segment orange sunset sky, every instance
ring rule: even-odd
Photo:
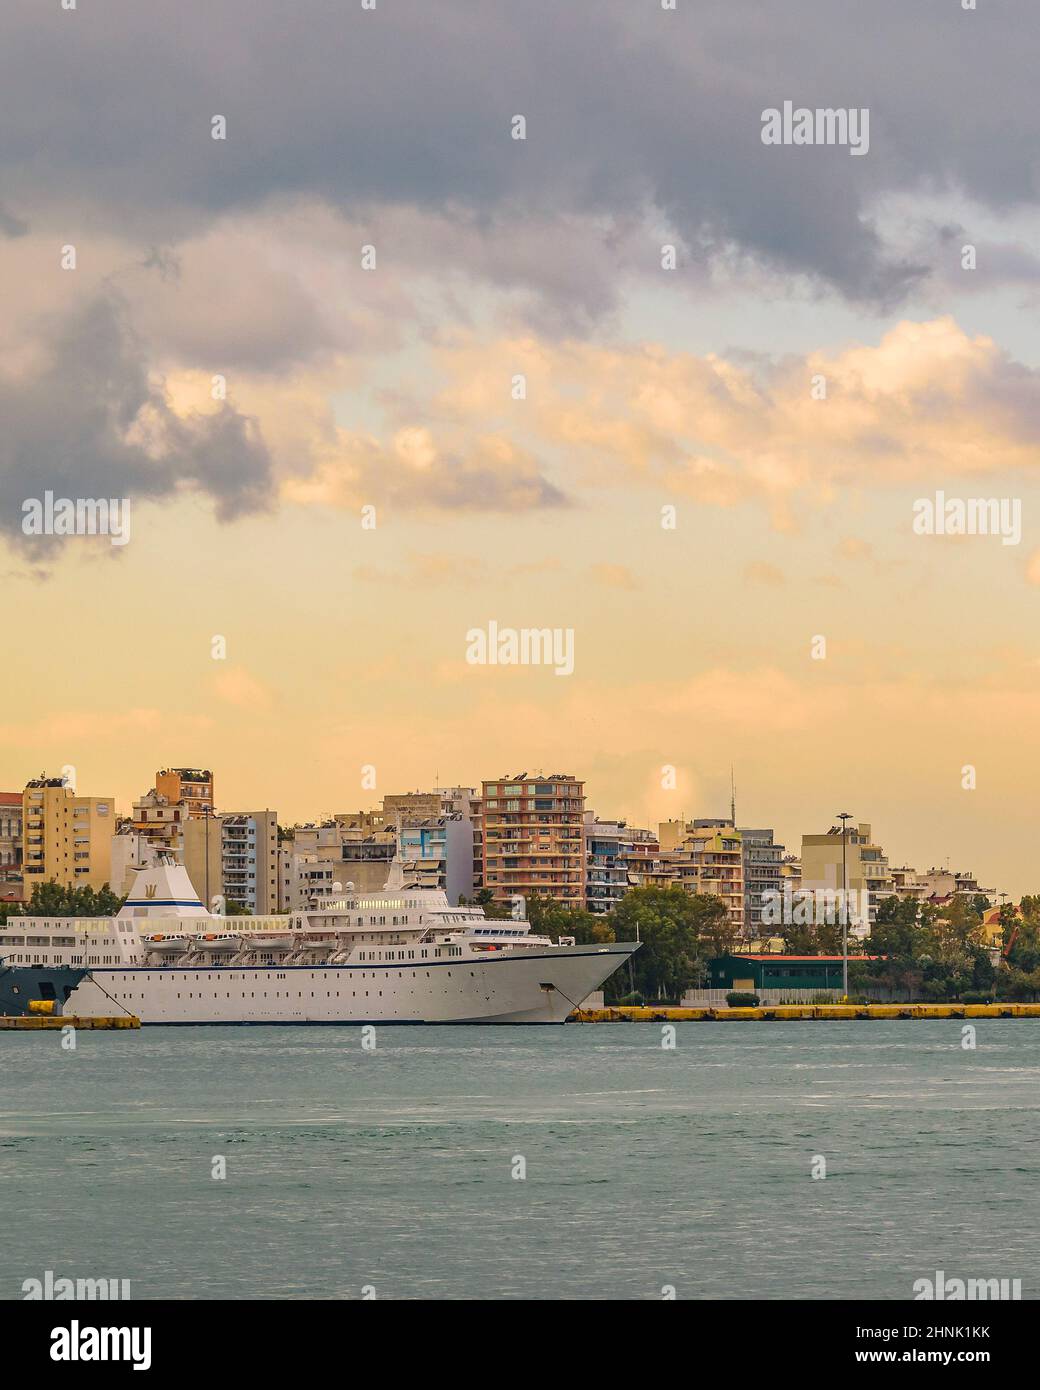
[[[732,764],[741,824],[773,827],[792,852],[844,809],[872,825],[893,864],[969,868],[993,891],[1040,892],[1033,822],[1040,722],[1040,345],[1040,181],[1024,80],[1008,81],[1016,10],[978,22],[949,5],[929,29],[884,2],[864,36],[850,7],[809,3],[798,35],[746,0],[701,16],[609,1],[595,7],[385,5],[371,15],[324,3],[288,40],[275,4],[219,5],[200,35],[164,0],[144,8],[109,2],[72,17],[16,2],[13,25],[40,56],[32,79],[0,54],[11,109],[0,215],[0,509],[8,640],[0,719],[0,788],[74,764],[79,791],[113,795],[121,811],[169,764],[212,767],[219,809],[276,808],[285,823],[378,803],[384,794],[530,771],[576,773],[595,812],[636,822],[727,813]],[[786,99],[871,108],[871,151],[763,146],[761,111]],[[575,671],[466,664],[466,632],[490,623],[574,630]],[[130,499],[131,538],[25,536],[22,505],[44,494]],[[935,496],[1020,500],[1022,540],[914,534],[913,502]],[[210,139],[213,114],[227,115],[227,140]],[[514,114],[526,114],[527,140],[510,138]],[[361,790],[364,765],[376,766],[377,790]],[[220,62],[232,33],[240,60]]]

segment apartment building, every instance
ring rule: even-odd
[[[22,856],[23,852],[23,792],[0,792],[0,902],[18,902],[23,896]]]
[[[744,854],[741,834],[729,820],[706,819],[690,822],[662,821],[659,830],[661,849],[656,868],[649,881],[659,884],[677,883],[690,893],[704,893],[718,896],[724,903],[730,923],[741,934],[745,929],[744,872]],[[676,828],[681,825],[684,833],[676,834]]]
[[[482,867],[483,886],[499,901],[508,901],[513,894],[543,896],[572,908],[583,908],[586,894],[584,819],[584,784],[568,773],[529,778],[527,773],[482,782],[483,822],[483,846]]]
[[[773,828],[760,829],[743,827],[739,829],[743,850],[744,912],[746,932],[749,940],[759,939],[763,934],[772,935],[772,928],[764,928],[762,919],[763,905],[771,900],[769,895],[782,893],[782,868],[785,847],[775,841]]]
[[[278,909],[278,852],[277,813],[270,810],[220,814],[222,892],[226,903],[236,903],[246,908],[254,915],[262,916],[276,913]]]
[[[133,803],[130,820],[130,830],[147,842],[151,849],[158,853],[177,853],[182,849],[184,823],[194,814],[191,806],[182,801],[170,802],[165,794],[153,789],[146,792]]]
[[[909,866],[891,866],[890,871],[892,879],[892,894],[902,901],[911,900],[920,903],[928,896],[928,888],[915,869]]]
[[[628,860],[629,841],[624,821],[599,819],[592,811],[585,811],[584,824],[586,866],[586,907],[588,911],[601,914],[610,912],[629,889]]]
[[[655,866],[660,853],[660,845],[658,832],[645,828],[629,826],[623,822],[625,826],[625,835],[623,846],[626,858],[627,879],[629,887],[639,886],[645,882]]]
[[[151,838],[135,830],[132,822],[128,820],[120,824],[116,834],[111,837],[110,857],[111,887],[113,892],[120,896],[128,895],[138,872],[143,868],[153,867],[158,861],[159,854],[172,852],[167,848],[159,849]]]
[[[219,895],[226,905],[237,904],[255,915],[271,915],[279,910],[279,867],[276,811],[264,810],[251,812],[225,812],[213,815],[188,816],[181,825],[180,846],[185,868],[200,899],[211,908]]]
[[[871,824],[867,823],[848,824],[845,839],[845,868],[848,890],[868,894],[869,922],[874,923],[880,901],[893,894],[893,878],[884,850],[873,841]],[[843,839],[841,825],[833,826],[824,834],[811,834],[802,836],[802,890],[834,890],[843,888]],[[865,934],[866,927],[861,925],[856,934]]]
[[[30,897],[34,884],[53,881],[67,887],[89,885],[97,890],[111,882],[111,841],[115,823],[114,803],[111,797],[82,796],[75,793],[65,777],[50,778],[42,776],[28,782],[22,794],[23,856],[24,897]]]
[[[369,892],[383,889],[397,845],[396,814],[387,827],[384,811],[340,813],[326,822],[294,827],[293,840],[283,843],[278,861],[280,911],[304,908],[313,891],[339,883],[343,888],[350,882],[358,891]]]
[[[190,816],[202,816],[213,811],[215,807],[213,775],[209,770],[190,768],[170,768],[157,772],[154,791],[157,795],[164,798],[168,805],[181,805],[186,807]]]
[[[781,861],[781,890],[789,889],[792,894],[801,890],[802,882],[802,864],[800,856],[784,854]]]
[[[436,790],[429,792],[415,792],[400,794],[389,794],[383,797],[383,808],[384,826],[395,829],[398,818],[406,819],[427,819],[438,816],[442,809],[442,798],[440,793]]]
[[[682,819],[671,819],[659,823],[658,832],[659,849],[662,853],[674,851],[688,834],[692,834],[694,827],[694,822]]]
[[[440,812],[444,815],[462,815],[471,823],[473,838],[473,860],[472,875],[474,892],[483,886],[483,800],[478,789],[471,787],[442,787],[434,789],[440,797]]]
[[[338,877],[338,867],[333,859],[319,859],[311,855],[295,853],[290,840],[280,847],[278,855],[279,872],[278,913],[285,913],[304,910],[313,898],[320,894],[330,895],[334,882],[342,882]]]
[[[401,859],[412,866],[408,873],[408,880],[424,887],[444,890],[451,905],[458,905],[461,896],[471,900],[474,892],[473,859],[473,824],[467,817],[457,813],[409,822],[400,826],[397,832],[397,852]]]
[[[980,895],[993,899],[996,895],[995,891],[980,886],[974,873],[938,868],[931,868],[916,876],[918,884],[922,890],[922,900],[943,901],[950,898],[959,897],[971,898]]]

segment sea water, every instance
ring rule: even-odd
[[[53,1277],[128,1279],[132,1298],[506,1299],[911,1298],[915,1281],[945,1270],[946,1277],[1020,1279],[1027,1300],[1040,1292],[1035,1236],[1040,1168],[1040,1020],[979,1020],[966,1048],[963,1022],[951,1021],[678,1023],[673,1038],[660,1024],[604,1024],[557,1027],[378,1027],[367,1050],[359,1027],[152,1027],[133,1032],[79,1032],[75,1050],[62,1049],[60,1032],[0,1033],[0,1298],[21,1299],[23,1280]]]

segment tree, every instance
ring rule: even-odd
[[[922,908],[922,917],[931,928],[939,958],[950,964],[959,964],[975,949],[983,946],[982,916],[972,900],[955,898],[946,908],[941,910],[929,907]]]
[[[798,955],[832,955],[841,954],[843,942],[843,929],[840,923],[813,922],[799,923],[783,923],[778,929],[778,934],[784,939],[784,953]]]
[[[486,887],[478,890],[473,899],[473,905],[482,907],[487,918],[497,920],[508,919],[511,915],[511,904],[499,902],[495,899],[491,889]]]
[[[908,1001],[916,997],[931,1002],[954,1000],[968,993],[989,993],[993,990],[995,972],[990,956],[984,945],[979,895],[975,898],[956,897],[943,907],[890,897],[881,902],[869,939],[869,949],[876,958],[855,971],[856,987],[882,986],[893,993],[903,992]]]
[[[578,944],[593,942],[609,942],[616,939],[611,922],[613,918],[589,912],[583,909],[571,909],[550,899],[534,894],[526,899],[526,916],[534,934],[554,936],[573,936]]]
[[[90,885],[69,887],[50,881],[43,883],[34,884],[31,897],[24,910],[27,915],[81,917],[113,916],[119,911],[126,899],[114,894],[107,883],[100,889],[95,891]]]
[[[922,914],[916,901],[888,897],[880,903],[869,937],[870,952],[878,958],[868,964],[865,974],[875,982],[894,991],[904,989],[908,1002],[920,987],[924,976],[924,966],[931,961],[930,951],[934,945],[929,923],[922,921]]]
[[[637,991],[649,998],[678,1000],[686,990],[699,983],[703,976],[703,962],[706,956],[723,954],[730,949],[736,935],[723,900],[710,895],[690,894],[677,884],[665,888],[643,887],[630,890],[620,901],[609,918],[615,941],[641,940],[642,945],[632,958],[631,977]],[[607,981],[607,991],[615,996],[626,982],[620,972]]]
[[[1019,911],[1010,903],[1001,904],[999,918],[1002,929],[1002,944],[1009,966],[1029,971],[1040,966],[1040,897],[1023,896]]]

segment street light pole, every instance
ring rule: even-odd
[[[847,842],[847,821],[852,818],[850,813],[838,813],[837,817],[842,823],[842,859],[843,881],[842,919],[843,923],[843,1002],[847,1002],[848,998],[848,896],[846,848]]]

